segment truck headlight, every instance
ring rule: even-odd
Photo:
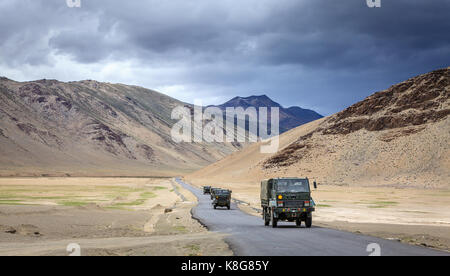
[[[278,197],[279,200],[282,200],[283,198],[282,194],[281,196],[280,194]]]

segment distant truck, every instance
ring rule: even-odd
[[[300,227],[303,220],[307,228],[312,227],[312,214],[315,210],[313,201],[311,195],[310,183],[308,178],[278,178],[274,179],[265,180],[261,182],[261,206],[263,210],[263,217],[265,226],[269,226],[271,224],[273,228],[276,228],[278,221],[283,221],[296,222],[297,227]],[[314,182],[315,189],[317,186],[316,182]]]
[[[211,192],[211,186],[203,186],[203,194],[210,194]]]
[[[212,203],[215,210],[218,207],[227,207],[228,210],[230,210],[231,206],[231,197],[232,191],[223,189],[219,189],[214,191],[214,198]]]

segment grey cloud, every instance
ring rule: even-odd
[[[68,9],[64,0],[47,0],[23,1],[3,0],[0,6],[0,63],[16,68],[23,64],[35,65],[52,63],[51,54],[68,56],[80,64],[101,64],[113,61],[135,60],[144,68],[173,68],[176,73],[165,78],[174,80],[166,85],[184,85],[188,87],[203,87],[206,95],[220,91],[230,96],[266,93],[287,106],[292,102],[309,107],[318,107],[325,115],[334,112],[380,89],[414,75],[449,65],[450,47],[449,22],[450,0],[427,1],[415,0],[382,1],[382,9],[369,9],[363,0],[334,1],[330,0],[252,0],[240,2],[229,0],[216,1],[204,0],[192,1],[180,0],[162,1],[82,0],[82,9]]]

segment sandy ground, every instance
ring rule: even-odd
[[[128,178],[0,178],[0,255],[68,255],[67,246],[72,243],[80,244],[82,255],[182,255],[233,255],[221,235],[209,232],[196,221],[191,218],[190,210],[196,203],[197,198],[170,179]]]
[[[450,251],[450,190],[443,190],[405,189],[386,187],[358,187],[327,185],[319,185],[318,189],[312,193],[317,206],[314,216],[314,224],[320,226],[370,235],[399,241],[412,244],[430,247]],[[189,182],[197,186],[208,185],[232,189],[234,198],[247,202],[250,206],[240,205],[240,209],[257,216],[261,216],[255,209],[260,209],[259,196],[259,184],[251,182],[243,183],[222,182],[190,179]]]

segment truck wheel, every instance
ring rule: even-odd
[[[263,214],[264,218],[265,226],[269,226],[270,224],[270,217],[265,209],[264,210],[264,216]]]
[[[271,219],[272,223],[272,227],[275,228],[277,227],[277,218],[275,218],[273,213],[272,212]]]
[[[228,210],[232,209],[231,208],[230,205],[227,206]]]
[[[297,219],[296,220],[296,225],[297,227],[301,227],[301,219],[299,218]]]
[[[217,209],[217,205],[214,205],[214,209]]]
[[[272,226],[273,228],[277,228],[277,219],[274,218],[272,222]]]
[[[311,228],[312,224],[312,217],[307,217],[305,221],[306,228]]]

